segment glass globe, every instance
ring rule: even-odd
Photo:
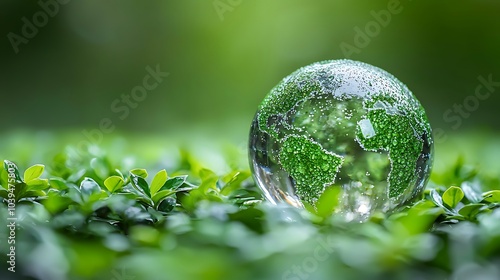
[[[433,143],[430,124],[420,103],[404,84],[382,69],[360,62],[349,60],[334,60],[316,63],[302,68],[285,78],[268,94],[259,107],[251,126],[249,146],[250,163],[255,180],[267,199],[273,203],[285,202],[297,207],[304,207],[304,203],[314,206],[325,189],[337,187],[343,189],[336,212],[347,220],[363,221],[376,212],[389,212],[411,201],[422,193],[430,173],[433,155]]]

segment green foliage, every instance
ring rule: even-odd
[[[104,184],[108,190],[109,191],[112,193],[122,188],[125,182],[124,182],[123,178],[122,178],[118,176],[109,176],[104,182]]]
[[[264,202],[252,179],[248,170],[230,170],[221,175],[203,167],[184,151],[178,167],[162,169],[149,178],[147,169],[126,169],[113,163],[106,157],[87,153],[76,159],[68,152],[60,154],[45,166],[36,164],[23,171],[7,159],[0,171],[0,193],[5,200],[0,205],[0,219],[6,222],[14,196],[17,221],[16,240],[16,275],[20,280],[26,272],[39,279],[282,279],[461,279],[466,276],[485,279],[497,279],[500,274],[500,191],[493,178],[478,176],[477,172],[468,173],[447,171],[442,174],[457,174],[452,185],[431,183],[422,200],[393,214],[377,214],[364,224],[344,223],[334,214],[342,191],[337,187],[327,189],[319,198],[315,207],[299,209]],[[1,278],[7,280],[7,246],[0,246]],[[0,229],[0,240],[7,240],[8,228],[3,225]],[[451,166],[455,169],[464,170],[464,166]]]
[[[452,208],[455,208],[462,199],[463,199],[464,195],[463,191],[459,188],[453,186],[449,188],[443,193],[443,202],[447,205]]]

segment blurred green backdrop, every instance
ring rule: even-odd
[[[199,1],[70,1],[66,4],[45,0],[40,2],[55,4],[48,7],[52,14],[45,19],[39,12],[45,9],[36,1],[3,0],[0,4],[1,19],[0,32],[4,37],[0,42],[0,89],[3,132],[15,129],[97,129],[102,118],[109,118],[120,132],[151,132],[171,135],[187,131],[204,131],[227,138],[244,139],[257,106],[271,88],[281,79],[299,67],[321,60],[345,58],[345,53],[341,49],[342,42],[354,46],[358,27],[363,31],[389,5],[397,5],[399,13],[392,13],[390,19],[373,27],[367,43],[349,58],[363,61],[385,69],[407,84],[425,107],[432,125],[448,132],[480,127],[491,130],[499,129],[497,115],[500,87],[486,100],[480,101],[473,111],[461,117],[461,123],[442,117],[445,112],[474,94],[479,75],[500,82],[500,0],[450,1],[387,1],[221,0]],[[170,74],[123,118],[111,109],[113,102],[140,84],[147,73],[145,67],[157,67]],[[38,20],[39,28],[31,39],[23,36],[24,17],[31,23]]]

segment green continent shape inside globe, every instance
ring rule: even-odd
[[[417,123],[412,124],[409,117],[397,114],[389,114],[385,109],[379,109],[375,110],[370,110],[366,116],[375,134],[371,135],[364,135],[360,124],[357,126],[356,136],[358,141],[364,149],[371,151],[388,151],[391,164],[391,171],[388,178],[389,186],[389,197],[396,197],[403,193],[410,184],[413,177],[409,174],[413,174],[424,142],[419,137],[424,133],[419,131]]]
[[[295,180],[298,195],[305,201],[312,204],[316,201],[323,192],[326,186],[331,185],[334,181],[337,173],[343,161],[342,157],[327,151],[322,148],[319,144],[312,141],[306,137],[293,135],[288,137],[284,140],[282,148],[279,155],[282,166]]]

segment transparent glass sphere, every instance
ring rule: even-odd
[[[384,70],[364,63],[348,60],[336,60],[316,63],[302,68],[282,80],[267,96],[259,107],[251,126],[249,148],[249,156],[254,178],[268,200],[274,203],[284,202],[302,208],[305,202],[313,206],[326,188],[339,187],[343,189],[336,212],[347,220],[365,220],[376,212],[388,212],[411,201],[422,193],[430,173],[433,155],[433,143],[430,126],[423,107],[405,85]]]

